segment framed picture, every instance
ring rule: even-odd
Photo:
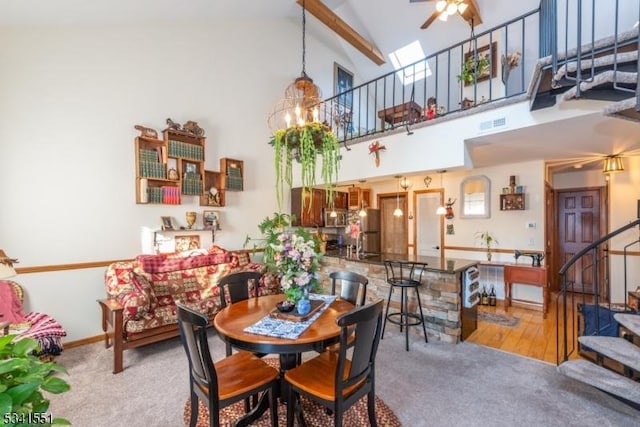
[[[200,235],[181,235],[179,236],[175,236],[175,248],[176,252],[181,252],[200,248]]]
[[[205,210],[203,213],[203,225],[205,229],[213,229],[215,224],[217,229],[220,223],[220,215],[219,211],[209,210]]]
[[[491,45],[491,50],[488,44],[477,48],[477,56],[487,58],[491,55],[490,62],[489,66],[484,69],[479,71],[476,81],[479,82],[493,78],[497,77],[497,49],[498,51],[497,41],[493,41]],[[466,62],[473,53],[473,50],[472,50],[464,54],[464,61]],[[465,87],[473,83],[465,82]]]
[[[174,226],[173,222],[172,217],[168,216],[161,216],[162,226],[162,230],[174,230]]]
[[[353,88],[353,73],[338,64],[334,62],[334,95],[337,95]],[[338,103],[350,108],[352,105],[353,94],[354,93],[350,92],[346,94],[339,97]]]
[[[197,172],[196,165],[197,164],[191,163],[186,163],[185,161],[185,173],[189,174],[190,173],[194,174]]]

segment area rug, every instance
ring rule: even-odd
[[[304,397],[301,397],[304,420],[309,427],[322,427],[334,425],[333,415],[328,415],[324,407]],[[343,416],[343,426],[365,426],[370,424],[367,412],[367,398],[363,397],[346,411]],[[393,427],[400,427],[401,423],[395,414],[380,398],[376,397],[375,406],[376,418],[378,426]],[[243,400],[220,410],[220,427],[232,427],[237,419],[245,413]],[[209,427],[209,411],[203,403],[199,400],[197,427]],[[250,425],[257,427],[271,427],[270,414],[267,410],[262,416]],[[287,409],[286,405],[279,403],[278,412],[279,425],[285,426]],[[184,409],[184,417],[185,425],[189,425],[191,411],[190,406],[190,399],[187,399]],[[270,357],[263,359],[272,366],[277,367],[278,363],[277,359]]]
[[[521,321],[518,317],[507,315],[507,314],[478,311],[478,318],[480,321],[497,324],[502,326],[513,327],[517,327]]]

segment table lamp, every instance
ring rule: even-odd
[[[14,268],[13,269],[13,264],[18,262],[18,260],[9,258],[1,248],[0,250],[0,279],[4,279],[12,277],[17,274]]]

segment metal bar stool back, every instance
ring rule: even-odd
[[[382,334],[383,339],[387,321],[400,326],[401,333],[404,327],[405,336],[406,350],[409,351],[409,338],[408,336],[409,326],[422,325],[425,341],[428,342],[426,329],[419,291],[424,270],[424,264],[407,261],[385,260],[386,280],[389,286],[389,290]],[[395,288],[400,288],[400,312],[389,313],[389,310],[392,294]],[[409,309],[409,302],[408,289],[415,289],[415,297],[417,305],[419,309],[419,314]]]

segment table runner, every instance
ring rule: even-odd
[[[309,297],[310,300],[323,300],[325,303],[321,309],[311,317],[305,321],[299,322],[274,318],[269,315],[266,316],[254,324],[245,328],[244,332],[287,339],[296,339],[322,314],[337,297],[332,295],[310,294]]]

